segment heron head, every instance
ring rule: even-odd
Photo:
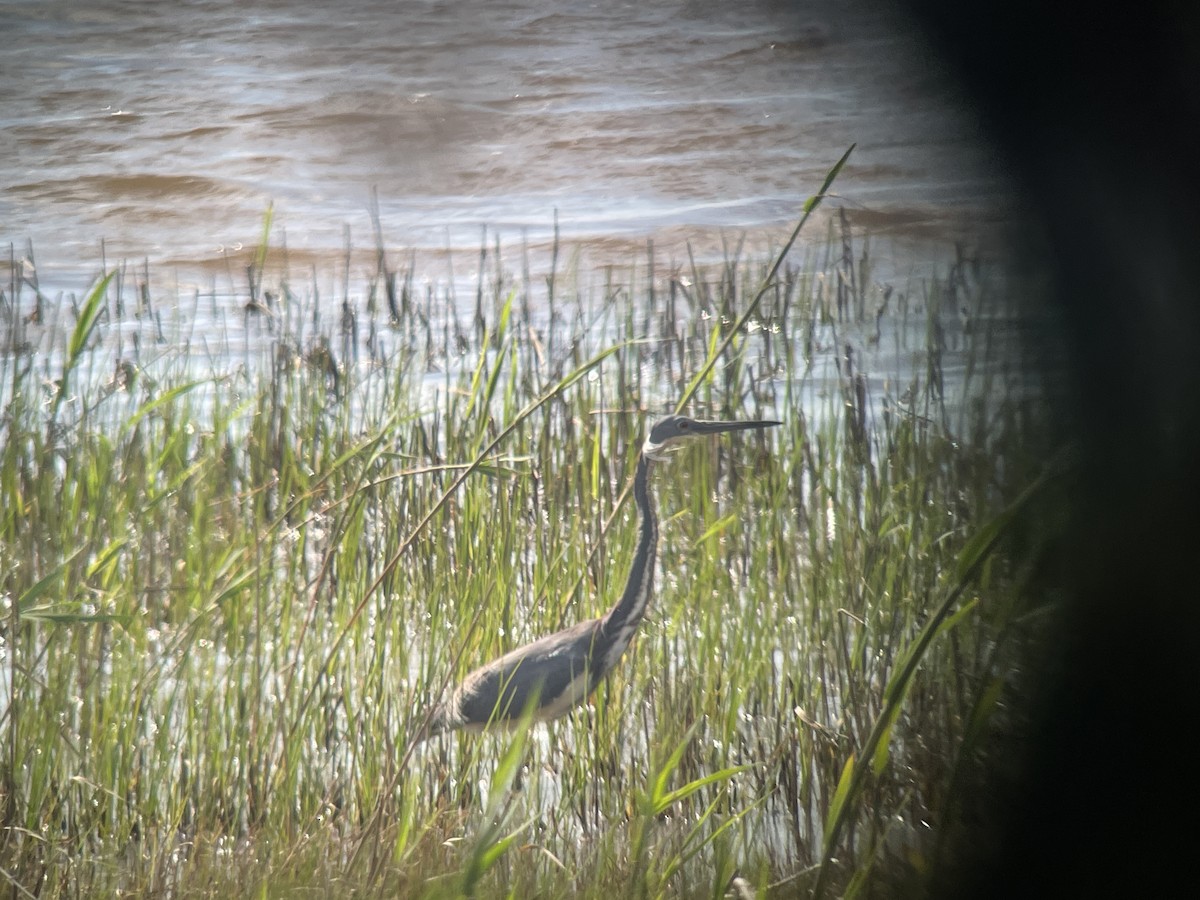
[[[679,415],[670,415],[655,423],[645,441],[642,452],[649,458],[657,460],[665,458],[668,454],[690,438],[706,435],[733,431],[763,428],[782,424],[778,421],[768,420],[742,421],[712,421],[698,420]]]

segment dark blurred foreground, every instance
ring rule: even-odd
[[[1200,7],[1193,4],[1092,5],[1073,11],[1017,0],[961,4],[940,0],[911,0],[928,36],[974,103],[1045,232],[1072,359],[1074,408],[1062,412],[1083,452],[1082,481],[1058,577],[1068,586],[1072,604],[1067,625],[1039,660],[1034,753],[1015,781],[978,787],[991,806],[986,829],[958,847],[961,866],[941,873],[940,897],[1167,895],[1173,893],[1195,848],[1198,791],[1191,737],[1198,720],[1197,636],[1200,632],[1200,528],[1200,208],[1196,188],[1200,151]]]

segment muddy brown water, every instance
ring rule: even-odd
[[[95,275],[103,239],[106,257],[198,269],[258,240],[264,210],[273,202],[278,236],[299,260],[334,263],[347,241],[367,249],[372,244],[372,191],[389,248],[478,249],[483,226],[506,243],[547,244],[557,218],[563,238],[604,242],[618,255],[654,237],[665,244],[742,231],[783,237],[803,202],[851,142],[858,146],[837,185],[838,203],[876,232],[941,246],[1007,221],[1011,193],[964,103],[909,24],[887,5],[868,2],[545,2],[510,0],[442,2],[236,3],[229,0],[176,2],[0,2],[6,35],[0,58],[0,237],[21,258],[32,242],[39,273]]]

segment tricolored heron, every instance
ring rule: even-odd
[[[640,515],[640,536],[623,594],[608,612],[517,648],[469,674],[435,711],[425,736],[460,728],[477,731],[493,725],[513,724],[528,712],[536,722],[557,718],[585,700],[621,659],[643,617],[652,594],[658,534],[657,518],[648,483],[651,462],[662,460],[671,449],[691,437],[780,425],[777,421],[703,421],[673,414],[657,422],[652,428],[639,457],[634,483],[634,496]]]

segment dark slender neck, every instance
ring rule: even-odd
[[[637,549],[622,596],[601,621],[606,636],[620,645],[621,653],[628,644],[643,617],[652,594],[658,533],[657,516],[650,496],[648,483],[650,462],[643,454],[638,461],[634,484],[634,496],[640,515],[640,531]]]

